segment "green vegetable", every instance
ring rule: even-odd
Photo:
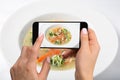
[[[62,29],[62,32],[65,34],[67,34],[68,30],[66,29]]]
[[[49,33],[50,37],[57,36],[57,34],[52,32]]]
[[[51,32],[48,34],[52,37],[54,34],[55,33]]]
[[[52,66],[59,67],[63,65],[64,64],[64,60],[62,56],[60,55],[55,55],[50,58],[50,62]]]
[[[67,42],[68,41],[71,39],[70,36],[71,38],[70,34],[66,34],[65,36]]]
[[[55,34],[54,32],[54,36],[57,36],[56,32]]]
[[[55,43],[56,44],[61,44],[61,41],[60,40],[56,40]]]

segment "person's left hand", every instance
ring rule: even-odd
[[[34,45],[30,47],[24,46],[22,49],[21,54],[18,60],[17,61],[10,70],[12,80],[46,80],[50,69],[49,60],[48,62],[49,58],[44,61],[42,67],[41,71],[38,73],[36,69],[37,65],[36,61],[39,49],[41,44],[43,40],[43,33],[36,41]]]

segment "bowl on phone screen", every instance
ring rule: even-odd
[[[47,40],[51,43],[55,45],[62,45],[69,44],[70,40],[71,42],[72,36],[70,30],[69,31],[67,27],[66,29],[63,25],[53,25],[46,30],[46,34],[45,35]]]

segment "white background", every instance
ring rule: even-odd
[[[98,11],[106,16],[114,26],[115,29],[118,34],[119,41],[120,39],[120,0],[79,0],[81,1],[80,5],[85,5],[89,7]],[[5,22],[6,19],[13,13],[18,9],[25,5],[29,3],[31,3],[36,0],[0,0],[0,27],[1,25],[2,27],[2,23]],[[120,68],[119,70],[120,66],[120,48],[119,46],[118,53],[119,54],[117,54],[115,59],[109,67],[103,72],[97,76],[96,75],[95,80],[120,80]],[[3,77],[2,72],[5,72],[7,69],[7,67],[3,67],[1,66],[6,65],[8,64],[1,64],[1,62],[3,63],[4,61],[3,56],[2,58],[2,54],[0,54],[0,78],[2,75]],[[49,2],[51,0],[48,0],[48,4]],[[75,0],[73,0],[74,3]],[[2,80],[1,77],[0,80]],[[0,28],[1,31],[1,27]],[[69,0],[68,1],[69,3]]]

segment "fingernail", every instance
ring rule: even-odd
[[[47,57],[47,62],[50,63],[50,57]]]
[[[87,34],[88,33],[86,28],[83,28],[82,31],[83,34]]]

